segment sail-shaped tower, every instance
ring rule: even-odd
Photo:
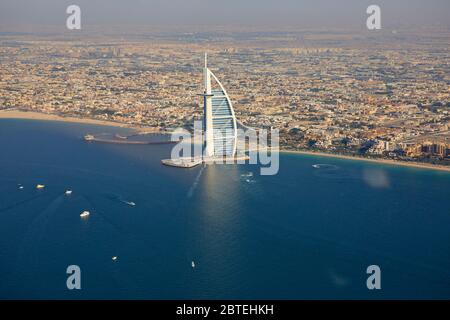
[[[236,155],[237,141],[237,125],[235,115],[231,101],[225,89],[221,83],[208,67],[207,60],[207,54],[205,54],[205,63],[203,72],[204,82],[204,90],[202,94],[203,100],[204,116],[203,120],[204,134],[204,157],[208,158],[225,157],[232,157]]]

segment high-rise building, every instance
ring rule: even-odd
[[[204,110],[203,123],[203,138],[204,140],[202,156],[194,155],[194,157],[173,157],[170,159],[164,159],[160,161],[165,165],[184,168],[191,168],[205,162],[216,162],[221,158],[233,158],[233,160],[240,160],[249,158],[244,155],[236,157],[237,143],[237,122],[230,98],[223,86],[217,78],[209,69],[207,63],[207,56],[205,53],[204,78],[204,91],[199,95],[203,97],[203,106]]]
[[[218,79],[211,71],[208,67],[207,60],[207,54],[205,54],[204,77],[204,92],[200,95],[203,96],[204,116],[203,124],[204,128],[204,157],[229,157],[236,155],[237,141],[237,126],[235,114],[232,105],[231,101],[225,89]]]

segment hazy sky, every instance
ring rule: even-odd
[[[81,8],[83,26],[93,25],[114,26],[126,24],[151,25],[208,25],[274,27],[284,27],[291,26],[303,28],[344,28],[364,26],[367,15],[365,11],[369,4],[379,4],[382,10],[383,26],[393,26],[409,24],[418,25],[440,24],[450,27],[450,0],[68,0],[0,0],[0,29],[13,29],[18,26],[31,25],[60,25],[64,28],[67,15],[64,11],[69,4],[78,4]]]

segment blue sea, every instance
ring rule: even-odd
[[[16,120],[0,120],[0,299],[450,299],[450,174],[445,172],[356,161],[281,153],[279,174],[261,177],[258,165],[213,165],[184,169],[163,166],[159,160],[169,157],[172,145],[129,145],[86,143],[81,138],[86,134],[128,133],[127,129],[46,121]],[[381,290],[368,290],[366,268],[377,264],[381,271]],[[67,290],[68,265],[78,265],[81,270],[81,290]],[[92,214],[81,220],[80,213],[87,210]],[[45,189],[37,190],[36,184],[45,184]],[[67,189],[73,190],[72,195],[64,195]]]

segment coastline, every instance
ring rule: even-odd
[[[53,121],[66,122],[71,123],[90,124],[95,125],[116,127],[125,128],[129,128],[135,130],[139,132],[146,132],[150,131],[155,132],[161,132],[153,128],[147,128],[128,124],[105,120],[92,119],[86,118],[81,118],[70,116],[64,116],[53,114],[49,114],[31,111],[7,110],[0,110],[0,119],[25,119],[32,120]]]
[[[0,119],[26,119],[31,120],[54,121],[96,125],[116,127],[132,129],[140,133],[151,132],[159,132],[163,133],[163,131],[152,128],[148,128],[122,123],[112,121],[84,118],[80,118],[69,116],[63,116],[52,114],[48,114],[30,111],[8,110],[0,110]],[[449,167],[424,163],[411,162],[407,162],[385,159],[374,159],[361,157],[357,157],[335,154],[321,152],[307,151],[285,150],[281,149],[279,153],[288,153],[326,157],[349,160],[370,162],[374,163],[399,166],[450,172],[450,165]]]
[[[374,159],[361,157],[357,157],[335,154],[326,153],[322,152],[306,151],[284,150],[280,150],[280,153],[289,153],[294,154],[309,155],[321,157],[325,157],[341,159],[358,161],[362,161],[381,164],[409,167],[414,168],[434,170],[448,172],[450,172],[450,167],[446,167],[446,166],[414,162],[407,162],[385,159]]]

